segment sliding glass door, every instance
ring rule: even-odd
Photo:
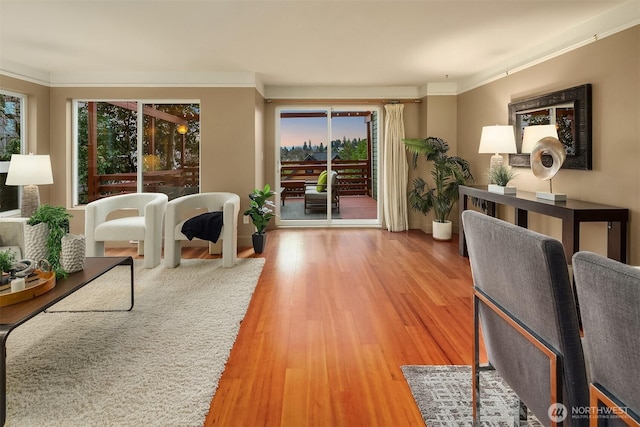
[[[299,108],[280,107],[276,111],[276,137],[278,152],[277,156],[279,212],[278,225],[312,226],[317,225],[379,225],[378,184],[377,162],[378,154],[378,109],[352,107],[346,108]]]

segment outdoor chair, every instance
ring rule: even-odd
[[[305,189],[304,204],[304,211],[316,209],[321,210],[326,210],[328,193],[327,189],[328,185],[324,184],[320,181],[315,185],[307,185]],[[330,179],[326,180],[329,181],[331,188],[331,201],[330,205],[332,210],[335,209],[339,212],[339,193],[337,183],[337,172],[332,170]]]
[[[640,426],[640,337],[640,269],[622,263],[594,253],[584,251],[573,254],[573,269],[584,334],[584,351],[588,362],[590,389],[590,410],[599,416],[591,418],[591,425],[605,426]]]
[[[144,256],[144,268],[153,268],[161,262],[162,242],[162,230],[163,218],[168,200],[167,195],[162,193],[135,193],[110,196],[86,204],[85,216],[86,257],[104,256],[104,246],[106,241],[123,241],[138,240],[138,253]],[[118,211],[133,212],[134,216],[111,218],[110,214]]]
[[[183,226],[188,220],[204,213],[222,212],[222,227],[219,231],[219,236],[222,240],[222,253],[223,267],[233,267],[237,256],[237,229],[240,206],[240,199],[237,194],[222,192],[211,192],[183,196],[172,200],[167,205],[165,225],[164,266],[170,268],[177,267],[180,263],[182,242],[190,239],[183,232]],[[206,239],[198,236],[194,238]]]
[[[518,396],[520,405],[517,417],[526,420],[527,408],[546,426],[561,421],[564,426],[588,425],[588,418],[572,417],[572,408],[586,408],[588,404],[588,386],[576,304],[562,244],[555,239],[472,210],[463,211],[462,218],[467,241],[474,287],[474,350],[472,372],[474,426],[479,424],[480,411],[479,398],[479,370],[494,369]],[[488,358],[489,365],[480,366],[479,357],[480,326]]]

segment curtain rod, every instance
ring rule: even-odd
[[[314,99],[310,100],[302,99],[272,99],[266,98],[264,103],[273,104],[311,104],[309,105],[321,104],[325,105],[330,104],[347,104],[351,105],[366,104],[413,104],[422,103],[421,99],[392,100],[386,99]]]

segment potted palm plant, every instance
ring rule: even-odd
[[[438,240],[451,240],[452,228],[449,217],[453,207],[459,197],[459,186],[473,181],[469,163],[459,156],[448,156],[449,146],[443,139],[435,137],[429,137],[425,139],[405,139],[404,143],[407,150],[413,154],[413,168],[418,167],[418,158],[423,155],[427,162],[432,163],[431,175],[435,186],[431,187],[422,177],[415,178],[413,182],[413,188],[408,194],[408,201],[411,209],[426,215],[433,209],[435,217],[432,223],[433,227],[433,239]]]
[[[252,241],[255,253],[262,253],[266,240],[266,236],[265,232],[270,220],[275,216],[272,208],[276,207],[272,201],[268,200],[275,195],[267,183],[263,189],[256,189],[249,195],[250,201],[250,207],[243,214],[250,217],[256,229],[252,236]]]

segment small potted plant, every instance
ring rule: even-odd
[[[69,219],[73,216],[68,213],[64,207],[45,205],[38,206],[38,208],[29,219],[27,225],[34,226],[41,223],[45,223],[48,228],[48,233],[46,241],[46,249],[47,257],[52,269],[56,274],[57,278],[65,277],[67,274],[62,268],[60,264],[60,259],[62,248],[62,239],[69,231]]]
[[[424,179],[420,177],[414,179],[413,184],[414,188],[408,193],[408,200],[410,208],[425,215],[433,209],[435,214],[435,218],[432,223],[433,229],[433,239],[438,240],[451,240],[452,232],[452,226],[449,216],[454,205],[459,199],[459,187],[473,180],[468,161],[457,156],[448,156],[449,145],[442,139],[435,137],[429,137],[425,139],[405,139],[404,143],[407,150],[413,154],[413,168],[417,167],[418,156],[424,155],[427,161],[432,163],[431,175],[435,186],[431,188]]]
[[[508,183],[518,175],[514,170],[514,169],[504,165],[499,165],[489,169],[488,175],[489,179],[488,191],[496,193],[509,195],[516,194],[517,190],[515,186],[508,186]]]
[[[10,250],[4,250],[0,252],[0,268],[1,278],[0,285],[5,285],[9,282],[11,269],[15,261],[15,257],[14,253]]]
[[[275,216],[272,208],[276,207],[272,201],[268,200],[275,195],[267,183],[263,189],[256,189],[249,195],[250,201],[250,208],[243,212],[245,216],[250,216],[253,223],[256,229],[252,236],[252,241],[255,253],[262,253],[266,240],[266,236],[265,232],[270,220]]]

